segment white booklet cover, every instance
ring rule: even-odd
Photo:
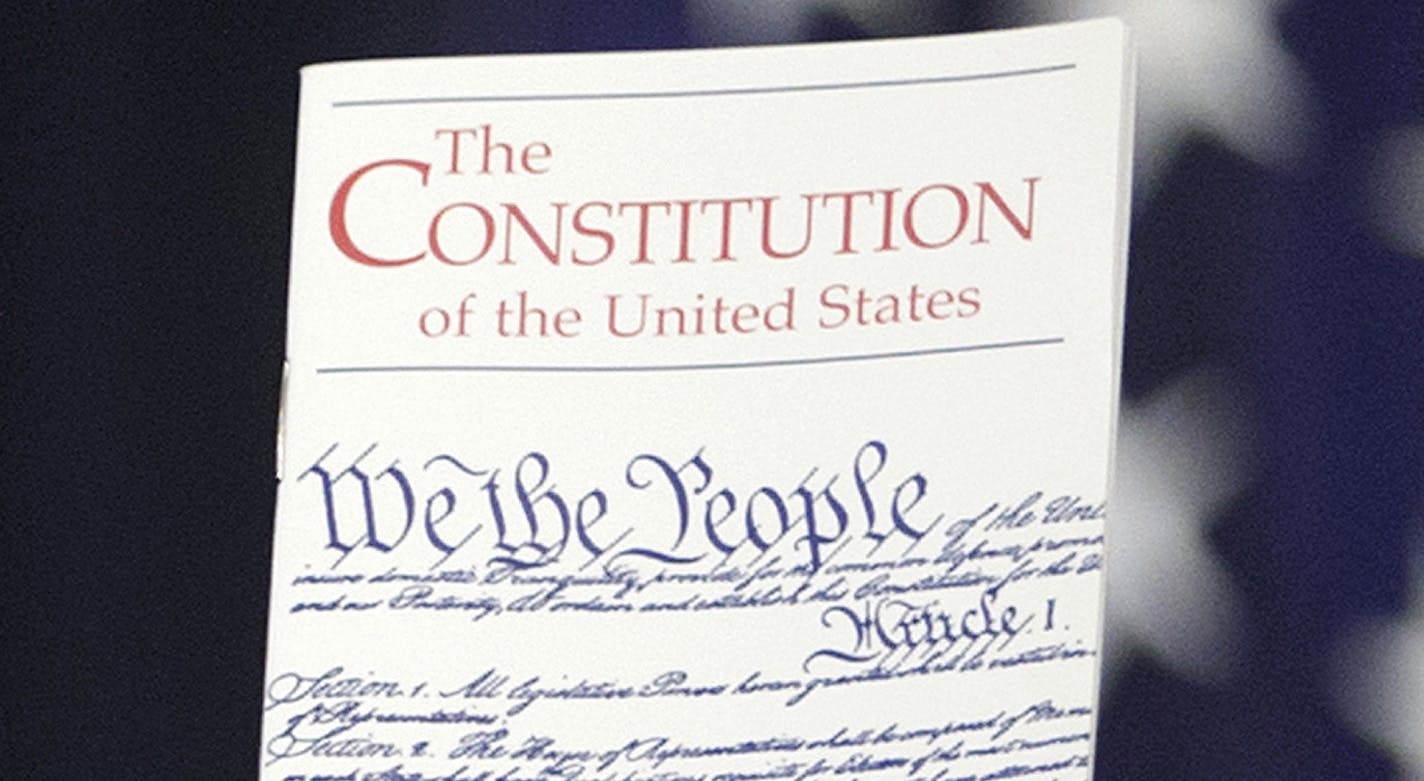
[[[699,51],[420,59],[316,65],[302,71],[288,346],[261,754],[263,779],[424,781],[1089,778],[1091,771],[1103,595],[1102,552],[1118,385],[1133,75],[1125,28],[1108,20],[1006,32],[877,42]]]

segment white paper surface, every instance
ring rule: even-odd
[[[303,71],[286,392],[262,750],[264,779],[900,779],[1087,778],[1090,773],[1101,606],[1101,554],[1117,384],[1130,75],[1123,27],[1109,21],[965,37],[714,51],[388,61],[314,66]]]

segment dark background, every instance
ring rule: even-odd
[[[235,779],[256,777],[274,488],[274,437],[283,347],[298,71],[306,62],[383,56],[680,47],[698,43],[680,4],[510,2],[477,4],[316,2],[263,5],[31,3],[4,13],[3,251],[0,255],[0,448],[0,571],[4,572],[0,777],[27,779]],[[1125,376],[1126,401],[1136,401],[1203,360],[1227,368],[1247,387],[1257,471],[1252,487],[1213,522],[1210,541],[1250,606],[1242,676],[1232,685],[1198,684],[1138,653],[1104,703],[1098,757],[1099,779],[1375,779],[1395,776],[1389,753],[1348,729],[1333,696],[1332,659],[1353,622],[1409,610],[1406,546],[1419,536],[1424,480],[1424,260],[1387,248],[1366,225],[1368,141],[1390,127],[1424,123],[1424,3],[1299,0],[1283,5],[1277,28],[1320,96],[1320,133],[1309,166],[1285,173],[1260,169],[1206,135],[1192,139],[1134,223]],[[993,24],[989,2],[917,5],[913,32],[964,32]],[[849,15],[830,9],[811,15],[805,37],[835,39],[867,34]]]

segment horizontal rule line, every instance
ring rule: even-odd
[[[454,372],[477,373],[630,373],[707,371],[772,368],[889,360],[961,353],[1012,349],[1064,343],[1063,337],[1043,338],[887,352],[818,357],[760,360],[753,361],[668,364],[592,365],[408,365],[319,367],[316,374],[373,374]]]
[[[460,96],[435,96],[333,101],[331,105],[335,108],[463,103],[561,101],[732,96],[926,85],[1029,76],[1071,70],[1077,66],[1073,63],[1067,63],[1022,69],[940,76],[885,80],[692,90],[637,92],[571,93]]]

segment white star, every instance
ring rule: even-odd
[[[817,12],[836,12],[844,15],[868,35],[885,36],[924,34],[936,9],[922,0],[688,0],[685,9],[693,28],[704,43],[715,45],[791,42],[804,39],[810,31],[806,28]]]
[[[724,46],[730,44],[775,43],[804,40],[811,31],[807,28],[820,10],[841,14],[870,36],[911,36],[925,33],[935,9],[923,0],[689,0],[685,7],[689,21],[703,43]]]
[[[760,44],[799,41],[808,16],[810,3],[805,0],[689,0],[685,6],[685,13],[697,38],[707,45]]]
[[[1406,766],[1407,778],[1424,781],[1424,553],[1415,556],[1412,593],[1406,614],[1396,619],[1369,621],[1356,629],[1337,654],[1337,698],[1346,717],[1357,729],[1389,750]]]
[[[1253,162],[1275,168],[1292,168],[1305,156],[1311,131],[1311,99],[1303,71],[1283,47],[1273,27],[1276,11],[1286,0],[1021,0],[1024,11],[1004,20],[1010,23],[1033,23],[1115,15],[1128,24],[1139,55],[1135,175],[1139,197],[1149,196],[1188,136],[1194,132],[1210,133]]]
[[[1376,183],[1371,197],[1373,223],[1387,241],[1396,249],[1424,259],[1424,124],[1397,129],[1387,134],[1381,142],[1375,155],[1371,180]]]
[[[1183,376],[1142,404],[1124,406],[1116,456],[1117,478],[1106,528],[1107,605],[1104,674],[1109,685],[1129,646],[1143,647],[1178,672],[1201,682],[1221,681],[1233,673],[1241,620],[1240,600],[1204,534],[1215,513],[1244,488],[1249,472],[1246,415],[1220,376],[1201,370]]]

